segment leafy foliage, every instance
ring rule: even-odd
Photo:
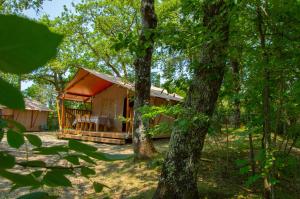
[[[148,133],[152,135],[165,132],[170,132],[175,128],[184,130],[202,123],[211,123],[208,134],[218,137],[225,127],[229,138],[239,136],[238,142],[244,144],[249,152],[253,151],[254,159],[248,158],[237,162],[241,175],[246,177],[245,184],[252,187],[271,173],[275,175],[268,177],[272,185],[282,185],[283,176],[291,176],[290,170],[296,170],[291,154],[293,147],[299,143],[300,89],[299,77],[300,7],[299,0],[243,1],[231,1],[234,6],[230,18],[229,46],[226,59],[227,68],[221,90],[218,94],[218,105],[211,120],[206,116],[182,105],[161,107],[147,106],[142,108],[144,119],[152,121],[161,115],[172,117],[174,121],[153,126]],[[37,98],[53,107],[56,95],[63,90],[65,84],[74,73],[79,65],[120,77],[127,81],[133,81],[133,59],[143,50],[137,44],[140,28],[140,18],[137,14],[140,6],[138,1],[108,0],[98,1],[85,0],[73,5],[73,9],[65,9],[61,16],[54,19],[44,16],[39,19],[39,23],[12,15],[0,15],[0,68],[1,72],[0,87],[0,104],[17,109],[25,108],[22,96],[18,90],[19,80],[32,80],[35,84],[24,93],[28,97]],[[178,0],[155,1],[158,20],[158,26],[155,35],[156,44],[153,56],[152,79],[153,83],[168,90],[185,96],[190,87],[195,69],[199,64],[199,56],[202,52],[202,43],[213,40],[217,35],[207,34],[207,30],[203,27],[203,8],[205,1],[197,0],[182,1]],[[35,188],[36,180],[44,186],[70,186],[67,176],[78,174],[87,177],[95,175],[93,168],[97,160],[110,161],[131,158],[127,156],[102,153],[95,148],[78,141],[71,141],[67,146],[63,145],[47,147],[43,146],[39,138],[33,135],[24,133],[25,128],[12,121],[0,119],[0,141],[6,136],[10,147],[19,148],[28,142],[34,147],[34,153],[55,156],[70,163],[76,169],[66,168],[53,168],[45,163],[31,160],[19,162],[9,152],[0,151],[0,167],[1,175],[5,176],[15,184],[15,189],[27,185]],[[269,85],[270,107],[268,111],[272,134],[270,149],[267,153],[256,141],[251,151],[250,136],[254,139],[261,139],[263,135],[264,125],[263,87]],[[23,1],[16,0],[0,2],[0,13],[19,12],[24,9],[31,8],[39,9],[43,0],[33,0]],[[7,171],[17,165],[26,168],[35,168],[39,170],[31,173],[35,178]],[[258,27],[258,13],[261,14],[265,45],[263,50]],[[47,193],[36,192],[24,198],[50,197]],[[241,126],[246,130],[235,134],[227,129],[233,127],[239,128]],[[94,182],[94,188],[96,192],[102,191],[104,186],[100,183]],[[269,72],[270,77],[267,81],[263,74],[266,68]],[[18,182],[18,177],[32,182],[34,184]],[[59,173],[63,180],[58,182],[53,177]],[[253,165],[257,168],[253,176],[252,169]],[[14,31],[16,26],[21,31]],[[64,41],[60,34],[64,35]]]
[[[0,101],[1,104],[12,108],[19,109],[24,109],[25,107],[25,103],[24,103],[22,95],[17,88],[14,87],[5,81],[1,78],[0,79],[0,92],[1,96],[8,96],[5,98],[1,98]]]
[[[1,71],[6,72],[17,74],[22,74],[30,72],[38,67],[42,66],[49,60],[55,56],[57,51],[57,47],[62,40],[62,36],[51,32],[49,30],[46,26],[37,23],[30,20],[26,19],[13,15],[0,15],[0,26],[1,38],[0,42],[1,44],[0,67]],[[15,31],[15,27],[19,27],[19,31]]]
[[[70,162],[74,167],[49,166],[45,161],[35,160],[29,160],[29,158],[22,162],[17,162],[15,157],[11,154],[5,151],[0,151],[0,159],[1,163],[0,170],[0,176],[5,178],[11,181],[13,185],[12,190],[24,187],[28,187],[35,189],[45,186],[52,187],[71,187],[72,183],[65,175],[75,175],[74,168],[78,165],[81,169],[79,174],[88,178],[97,173],[88,164],[95,164],[95,160],[84,154],[95,154],[96,159],[106,160],[107,161],[124,159],[122,156],[105,154],[97,152],[97,148],[74,140],[70,140],[68,146],[63,145],[48,147],[42,147],[42,141],[37,135],[24,133],[25,129],[23,126],[12,120],[6,120],[0,119],[0,133],[1,139],[6,135],[8,144],[12,147],[17,149],[23,146],[27,141],[34,147],[33,152],[45,155],[57,155],[60,159],[64,159]],[[8,72],[16,74],[23,74],[31,71],[43,65],[48,61],[55,56],[58,45],[62,38],[60,35],[50,32],[46,26],[27,19],[12,15],[0,15],[1,33],[2,42],[1,43],[0,70],[4,72]],[[10,108],[24,108],[24,103],[23,98],[19,91],[14,88],[9,84],[0,79],[0,84],[1,92],[7,92],[1,96],[0,103]],[[57,198],[57,196],[51,196],[47,193],[43,192],[33,192],[18,198]],[[17,165],[26,168],[33,168],[38,170],[30,171],[30,174],[22,174],[8,171],[7,169],[12,169]],[[100,192],[105,185],[98,183],[94,183],[95,192]],[[84,160],[88,165],[82,167],[79,159]],[[14,31],[14,27],[19,27],[21,32]],[[72,151],[72,155],[68,154]]]

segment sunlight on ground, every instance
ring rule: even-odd
[[[94,193],[91,182],[83,177],[69,177],[74,184],[73,188],[65,188],[53,189],[47,188],[48,192],[58,194],[63,198],[91,198],[103,198],[107,196],[111,198],[151,198],[156,188],[160,172],[159,169],[163,160],[163,156],[166,152],[168,147],[168,140],[156,140],[155,145],[157,149],[161,154],[156,158],[147,162],[138,162],[134,163],[133,160],[119,161],[111,162],[97,161],[96,171],[97,175],[90,180],[100,182],[106,185],[112,189],[105,188],[103,192],[99,194]],[[244,186],[247,176],[239,175],[239,169],[236,164],[237,159],[248,157],[248,149],[247,142],[238,141],[237,137],[242,137],[235,134],[240,134],[245,130],[239,130],[229,137],[228,150],[226,150],[226,135],[216,137],[212,136],[208,136],[202,156],[203,160],[200,167],[199,185],[199,189],[203,198],[259,198],[259,189],[251,189]],[[103,152],[110,153],[132,154],[131,144],[123,145],[114,145],[94,143],[88,142]],[[14,198],[29,191],[23,188],[9,193],[9,182],[5,180],[1,179],[0,184],[0,199],[5,198]],[[56,139],[55,133],[42,133],[41,131],[40,135],[45,145],[49,146],[66,143],[68,141]],[[29,155],[33,160],[41,159],[51,164],[55,159],[44,156]],[[25,158],[25,152],[23,147],[19,150],[14,152],[20,160]],[[8,148],[7,144],[3,142],[0,148],[7,150]],[[67,166],[68,162],[60,162],[60,164]],[[248,138],[242,135],[243,140]],[[299,183],[293,186],[299,186]]]

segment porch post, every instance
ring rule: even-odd
[[[127,98],[126,103],[126,133],[128,133],[130,125],[130,121],[127,120],[131,119],[129,117],[129,92],[127,88],[127,93],[126,100]]]
[[[59,126],[59,130],[62,131],[61,118],[60,110],[61,112],[60,107],[60,103],[61,103],[59,98],[57,96],[56,103],[56,107],[58,119]]]
[[[62,130],[64,130],[65,124],[65,112],[64,97],[65,97],[63,93],[63,96],[61,100],[61,116],[62,120],[61,121],[62,126]]]

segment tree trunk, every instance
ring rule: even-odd
[[[225,68],[226,51],[228,44],[228,34],[229,30],[228,9],[227,4],[224,0],[212,1],[208,0],[204,2],[203,9],[204,14],[203,23],[207,35],[213,35],[215,36],[203,44],[200,55],[199,64],[194,70],[194,74],[180,118],[184,121],[189,124],[187,127],[175,126],[171,136],[169,147],[169,151],[163,165],[159,183],[154,198],[164,199],[173,198],[199,198],[197,183],[198,173],[198,168],[202,150],[209,125],[209,120],[214,110],[221,84],[223,80]],[[196,116],[198,121],[192,123]]]
[[[263,128],[262,149],[264,150],[265,154],[263,169],[264,174],[265,173],[263,181],[264,181],[264,199],[268,199],[272,198],[272,185],[270,182],[272,168],[266,168],[265,164],[271,156],[271,128],[270,105],[270,78],[269,61],[266,46],[266,39],[265,35],[266,29],[264,22],[263,16],[261,10],[263,9],[267,10],[265,7],[264,9],[259,0],[256,8],[257,16],[257,20],[258,30],[260,42],[260,46],[262,50],[263,73],[263,89],[262,93],[263,99]]]
[[[279,94],[278,93],[279,97],[277,107],[276,115],[275,128],[276,128],[275,131],[273,141],[274,147],[278,146],[277,145],[277,135],[283,135],[283,123],[282,119],[283,115],[282,116],[283,111],[283,107],[284,87],[284,79],[282,74],[280,74],[279,81],[279,86],[278,90]]]
[[[154,8],[154,0],[141,0],[142,30],[139,39],[139,50],[141,51],[137,52],[137,57],[134,63],[135,69],[135,94],[134,109],[133,144],[134,153],[136,159],[146,159],[152,157],[156,152],[152,142],[151,137],[147,134],[147,130],[149,127],[149,121],[142,120],[142,113],[140,109],[145,105],[149,105],[150,101],[151,75],[151,64],[153,51],[154,41],[154,31],[157,25],[157,21]]]
[[[231,63],[233,75],[234,93],[234,124],[235,128],[239,128],[240,126],[240,101],[239,97],[240,89],[240,74],[239,67],[240,69],[239,62],[237,59],[231,59]]]

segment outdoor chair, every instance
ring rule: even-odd
[[[83,115],[83,125],[82,129],[86,131],[89,130],[90,122],[91,124],[90,119],[90,114],[87,114]]]
[[[92,130],[96,131],[96,123],[92,122],[90,122],[89,125],[89,131],[93,131]]]
[[[77,130],[81,130],[82,123],[81,122],[81,117],[83,117],[79,114],[76,114],[76,124],[75,129]]]

